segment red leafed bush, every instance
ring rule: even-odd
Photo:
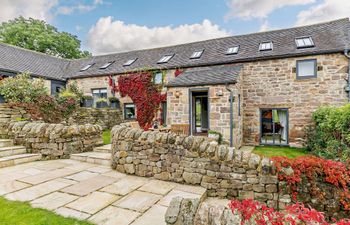
[[[237,213],[242,217],[241,225],[250,224],[254,221],[257,225],[284,225],[288,224],[292,225],[303,224],[310,224],[330,225],[325,219],[323,213],[319,212],[314,209],[305,207],[304,205],[299,203],[292,205],[286,207],[286,212],[284,213],[279,212],[260,203],[250,199],[241,201],[237,200],[232,200],[229,205],[233,213]],[[350,225],[350,219],[345,219],[339,221],[334,224],[338,225]]]
[[[279,175],[279,180],[287,182],[291,187],[293,192],[293,196],[297,196],[297,185],[301,182],[303,177],[306,177],[310,183],[314,183],[316,181],[321,179],[322,182],[329,183],[342,190],[341,197],[340,201],[346,210],[350,210],[350,194],[349,190],[350,184],[350,170],[349,166],[344,163],[320,158],[312,156],[303,156],[295,159],[291,159],[284,157],[273,157],[272,160],[274,161],[277,171]],[[293,173],[287,174],[283,172],[283,168],[293,168]]]
[[[132,100],[136,106],[137,114],[137,120],[139,124],[143,129],[148,130],[152,125],[153,120],[155,117],[159,108],[161,102],[166,100],[166,94],[161,94],[159,87],[152,82],[152,72],[140,72],[118,77],[118,86],[117,90],[119,90],[122,97],[129,96]]]

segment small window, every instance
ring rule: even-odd
[[[314,45],[313,41],[311,37],[303,37],[301,38],[296,38],[295,40],[297,48],[303,48],[314,47]]]
[[[167,102],[165,101],[161,103],[161,110],[162,108],[161,113],[161,117],[162,123],[165,127],[166,126],[167,114]]]
[[[199,50],[201,51],[197,51],[193,52],[190,58],[191,59],[196,59],[200,58],[203,53],[204,50]]]
[[[175,55],[165,55],[156,63],[166,63]]]
[[[163,73],[161,72],[157,72],[159,73],[155,73],[153,77],[153,80],[154,84],[163,84]]]
[[[136,118],[135,109],[135,105],[132,103],[128,103],[124,104],[124,119],[134,119]]]
[[[109,67],[109,66],[115,62],[116,61],[112,61],[110,62],[109,62],[100,67],[99,69],[105,69]]]
[[[261,44],[260,42],[259,49],[261,51],[265,51],[272,50],[273,48],[273,43],[271,42],[262,42]]]
[[[308,60],[299,60],[297,61],[296,70],[297,78],[300,79],[308,78],[317,77],[317,60],[315,59],[312,59]]]
[[[101,88],[97,89],[92,89],[93,103],[94,107],[98,106],[97,105],[97,101],[98,103],[99,99],[106,99],[107,101],[107,88]]]
[[[94,65],[94,63],[90,63],[92,64],[89,64],[82,68],[80,71],[86,71],[87,70]]]
[[[123,66],[129,66],[133,64],[137,59],[136,57],[135,59],[131,59],[124,63]]]
[[[238,116],[241,116],[241,96],[242,95],[238,94]]]
[[[227,55],[236,54],[238,53],[239,47],[240,46],[232,46],[234,47],[229,47],[226,52]]]

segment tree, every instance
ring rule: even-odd
[[[66,32],[60,32],[53,26],[49,24],[44,21],[38,20],[31,18],[27,19],[21,16],[13,20],[6,22],[1,23],[0,28],[0,42],[6,43],[28,49],[44,53],[63,58],[72,59],[80,58],[85,57],[91,55],[88,51],[80,51],[81,43],[77,37]]]

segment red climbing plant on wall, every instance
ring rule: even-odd
[[[138,72],[118,77],[118,88],[116,88],[120,93],[122,97],[129,96],[135,104],[137,112],[137,120],[139,124],[143,129],[148,130],[152,125],[153,120],[155,117],[160,107],[160,103],[166,100],[166,94],[162,94],[160,86],[156,85],[152,82],[153,73],[148,71],[146,72]]]

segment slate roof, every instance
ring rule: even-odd
[[[257,33],[221,38],[166,47],[95,56],[89,58],[76,60],[66,60],[3,44],[0,44],[0,70],[20,72],[28,71],[35,75],[44,76],[51,79],[56,79],[63,80],[69,78],[74,78],[112,74],[119,74],[138,69],[167,69],[219,65],[266,59],[319,54],[342,52],[350,47],[350,23],[348,18],[307,26]],[[296,49],[295,38],[301,37],[310,36],[315,44],[314,48]],[[273,51],[259,51],[259,43],[267,41],[273,41]],[[234,55],[225,55],[228,48],[235,45],[240,45],[238,54]],[[159,59],[166,54],[176,54],[168,63],[158,64]],[[201,59],[189,59],[193,52],[204,49]],[[116,61],[104,71],[98,68],[110,61]],[[122,66],[127,60],[138,58],[131,66]],[[79,71],[85,66],[91,63],[95,63],[92,67],[85,71]]]
[[[223,65],[219,65],[221,66],[199,67],[189,68],[184,70],[179,76],[169,81],[166,86],[171,87],[176,87],[195,86],[203,85],[226,84],[231,84],[237,82],[237,78],[241,69],[241,66]]]
[[[1,43],[0,44],[0,75],[2,71],[3,72],[13,73],[15,74],[23,72],[28,72],[35,76],[43,77],[56,80],[65,80],[65,74],[67,74],[69,62],[69,60],[62,59],[33,51]]]

